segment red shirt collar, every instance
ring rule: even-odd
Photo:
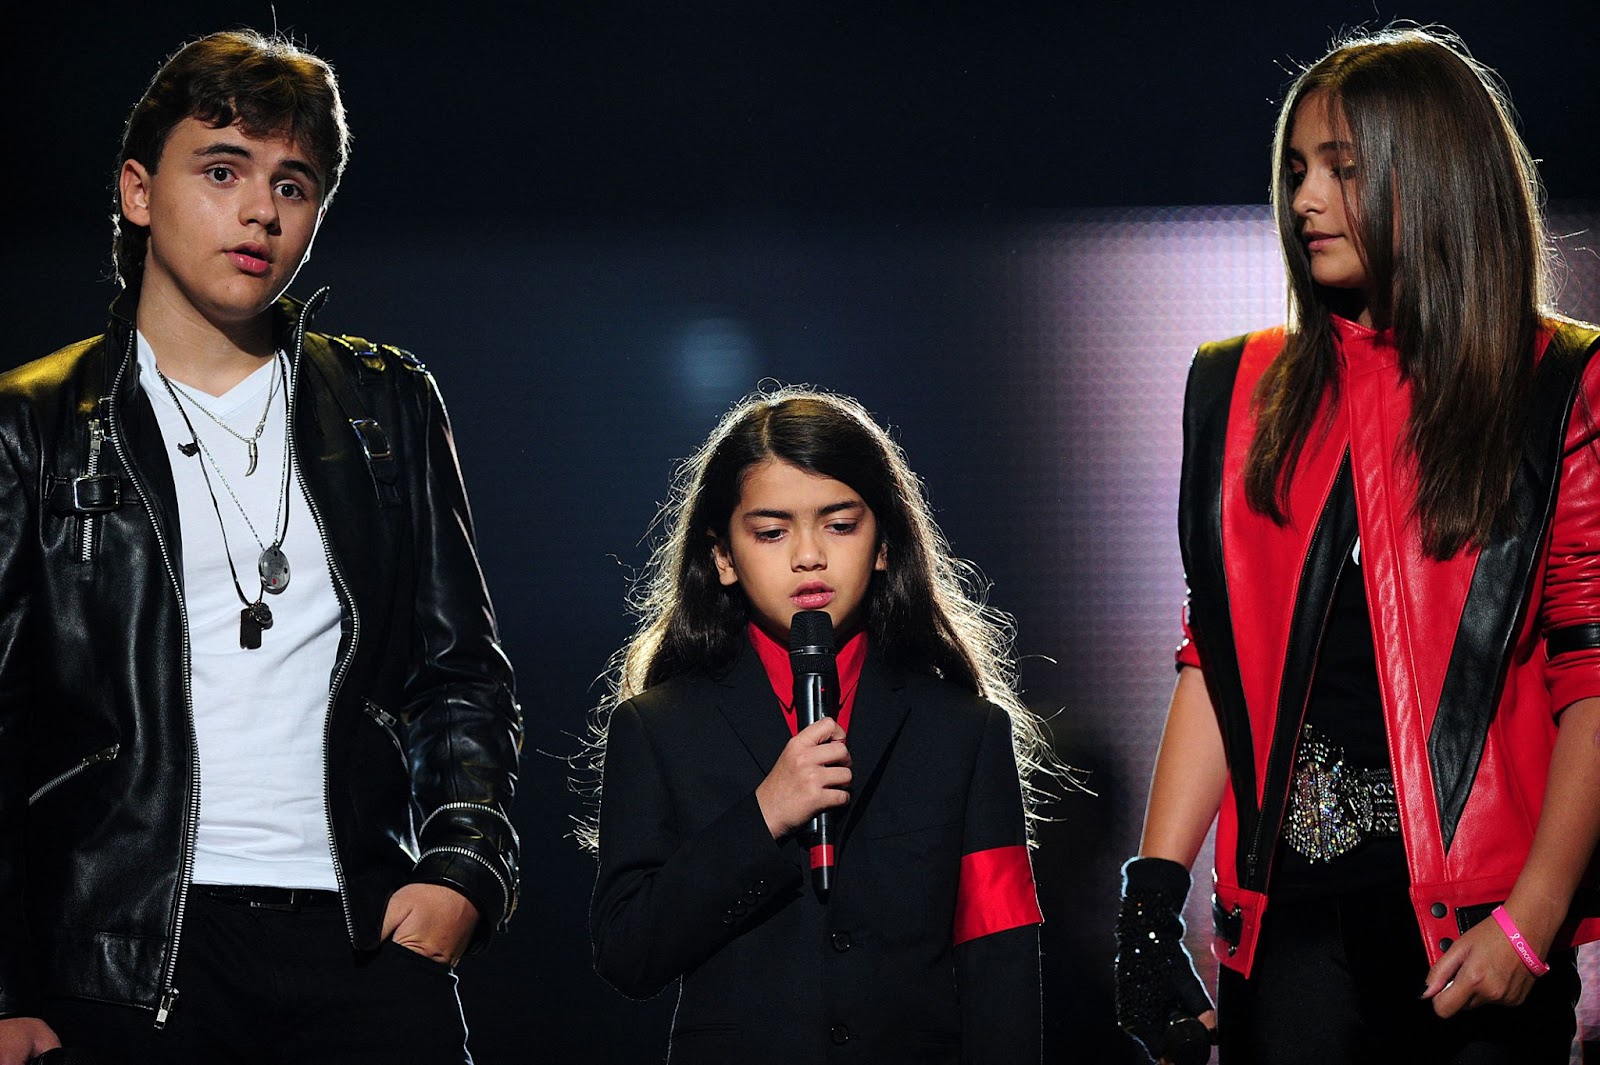
[[[792,735],[799,731],[793,706],[793,676],[788,649],[752,622],[748,627],[750,641],[758,656],[780,705]],[[855,696],[867,651],[867,638],[864,628],[848,639],[837,652],[836,661],[840,686],[839,724],[847,733]]]

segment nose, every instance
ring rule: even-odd
[[[1323,212],[1326,206],[1326,191],[1311,173],[1307,173],[1296,190],[1292,202],[1293,211],[1302,218]]]
[[[279,205],[271,183],[246,182],[240,200],[240,221],[247,225],[259,225],[271,232],[276,232],[279,224]]]
[[[791,566],[797,571],[809,571],[826,569],[825,553],[819,536],[812,532],[801,532],[793,538],[794,550]]]

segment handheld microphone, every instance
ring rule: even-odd
[[[1203,1065],[1210,1060],[1211,1050],[1215,1040],[1213,1031],[1194,1017],[1183,1016],[1174,1018],[1170,1021],[1165,1038],[1164,1057],[1175,1065]]]
[[[826,716],[836,717],[838,710],[838,679],[832,619],[824,610],[808,610],[794,613],[791,623],[789,645],[793,682],[793,703],[799,729],[807,727]],[[810,853],[813,887],[819,899],[825,902],[832,887],[835,857],[835,831],[833,810],[826,810],[811,819],[806,829],[806,840]]]

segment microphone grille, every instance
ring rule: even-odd
[[[829,613],[819,610],[807,610],[795,613],[792,618],[789,639],[789,648],[792,653],[804,649],[813,653],[834,651],[833,623]]]

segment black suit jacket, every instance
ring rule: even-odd
[[[645,998],[682,977],[669,1057],[675,1065],[703,1063],[928,1062],[1036,1063],[1041,1053],[1037,925],[1027,925],[951,945],[962,855],[1025,842],[1023,813],[1007,714],[974,694],[928,677],[896,674],[869,657],[857,690],[848,737],[855,779],[839,837],[835,885],[826,905],[817,900],[809,884],[807,852],[795,838],[772,841],[754,794],[790,737],[758,657],[748,648],[723,675],[694,672],[662,683],[617,709],[609,725],[600,816],[600,870],[592,904],[591,926],[598,972],[625,994]]]

